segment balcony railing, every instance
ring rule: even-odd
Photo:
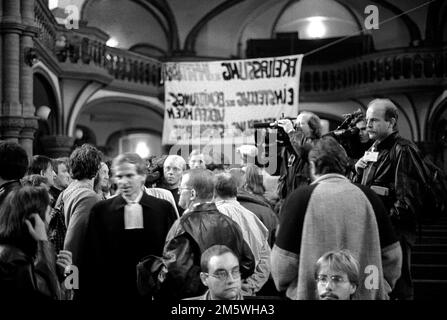
[[[103,42],[86,37],[82,37],[79,41],[72,41],[68,40],[64,47],[56,48],[56,54],[59,62],[66,62],[84,65],[89,65],[104,69],[116,80],[128,81],[136,83],[154,86],[160,86],[160,80],[161,64],[158,60],[147,57],[128,51],[106,46]]]
[[[304,57],[300,83],[300,89],[302,96],[311,98],[328,97],[345,93],[349,94],[356,91],[368,92],[373,84],[375,89],[382,87],[392,88],[443,85],[447,85],[447,46],[439,47],[404,48],[381,51],[356,58],[352,58],[332,64],[318,65],[307,65]],[[83,30],[69,30],[58,24],[43,0],[36,0],[35,13],[36,22],[41,30],[37,40],[55,56],[59,62],[76,64],[88,68],[92,66],[103,70],[117,81],[159,88],[160,82],[161,62],[129,51],[106,46],[104,34],[97,29],[84,27]]]
[[[82,27],[78,30],[69,30],[58,24],[50,11],[46,5],[44,0],[37,0],[35,7],[35,17],[36,23],[40,30],[38,38],[39,43],[44,47],[61,63],[67,63],[76,64],[87,69],[93,66],[104,70],[117,81],[127,81],[135,84],[159,87],[160,83],[161,64],[158,60],[125,50],[109,47],[105,45],[105,38],[103,33],[97,29],[93,28]]]
[[[56,40],[57,30],[57,24],[56,20],[48,8],[43,0],[36,0],[35,6],[34,8],[36,25],[39,29],[38,39],[42,45],[51,51],[54,51]]]
[[[348,90],[353,90],[363,88],[372,84],[389,85],[423,85],[423,81],[427,85],[446,84],[447,74],[447,46],[442,47],[432,48],[427,47],[421,48],[407,48],[382,51],[343,61],[335,64],[323,65],[306,65],[304,57],[301,78],[300,90],[304,93],[315,94],[333,93]]]

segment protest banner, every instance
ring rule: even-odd
[[[299,82],[301,67],[302,55],[293,55],[281,57],[204,62],[168,62],[163,65],[163,76],[165,88],[165,111],[162,142],[165,145],[195,145],[228,144],[234,145],[249,144],[254,144],[254,133],[253,124],[261,122],[272,122],[283,115],[287,117],[295,117],[298,112],[299,90]]]

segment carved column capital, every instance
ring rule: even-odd
[[[10,140],[8,139],[16,140],[20,137],[20,133],[22,129],[24,126],[24,121],[22,117],[18,116],[0,116],[0,120],[1,136],[4,139]]]
[[[21,134],[22,138],[29,138],[34,139],[34,134],[38,129],[38,122],[37,117],[32,117],[30,118],[24,118],[23,121],[24,125],[22,129]]]
[[[45,153],[49,156],[53,158],[61,157],[70,155],[72,147],[74,142],[74,138],[72,137],[61,135],[47,135],[49,136],[44,136],[40,138],[40,140],[44,147]]]

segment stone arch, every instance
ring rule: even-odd
[[[446,90],[438,96],[434,101],[427,112],[427,116],[425,120],[426,124],[425,131],[426,140],[436,141],[435,140],[439,123],[443,114],[447,112],[447,90]]]
[[[161,137],[164,113],[164,109],[162,105],[156,98],[132,95],[103,90],[98,91],[82,107],[78,109],[76,115],[72,116],[69,124],[71,136],[77,127],[84,126],[93,129],[97,139],[97,147],[107,147],[106,143],[109,136],[115,131],[126,132],[130,130],[141,128],[145,128],[145,131],[152,130],[156,135]]]
[[[67,132],[69,136],[72,136],[74,132],[76,120],[82,111],[97,104],[109,102],[125,102],[135,104],[143,107],[153,111],[158,114],[163,118],[164,113],[164,109],[163,104],[153,97],[138,96],[131,94],[119,93],[112,91],[100,90],[99,91],[97,87],[87,98],[83,99],[77,99],[78,101],[72,109],[67,122]]]
[[[164,116],[164,110],[158,106],[152,103],[143,100],[116,95],[117,96],[111,96],[100,98],[95,99],[90,101],[85,105],[83,109],[89,107],[93,107],[96,105],[109,102],[126,102],[141,106],[154,112],[162,117]]]
[[[58,102],[56,90],[54,84],[46,73],[39,71],[33,73],[33,104],[37,112],[40,107],[45,108],[49,108],[49,112],[45,118],[38,117],[37,120],[38,128],[33,141],[33,154],[47,154],[48,150],[44,139],[49,136],[54,136],[60,134],[63,125],[62,120],[60,106]]]
[[[184,47],[184,51],[195,52],[195,43],[200,32],[203,28],[209,21],[223,12],[228,9],[233,7],[239,3],[245,0],[227,0],[222,2],[206,14],[196,23],[187,36],[185,40]]]
[[[427,146],[428,153],[430,153],[435,163],[446,171],[447,169],[447,89],[431,104],[429,112],[427,114],[425,131],[426,133]]]
[[[47,69],[46,71],[44,64],[40,64],[33,68],[33,79],[37,78],[46,88],[49,95],[53,97],[54,101],[54,106],[49,106],[56,115],[55,119],[56,121],[56,132],[53,134],[62,134],[63,130],[63,115],[61,99],[60,94],[59,84],[55,78],[54,80],[52,76]],[[36,109],[40,106],[34,105]],[[34,96],[33,99],[34,102]]]

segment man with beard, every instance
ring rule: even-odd
[[[177,209],[180,216],[182,215],[185,209],[184,209],[178,205],[179,201],[179,187],[181,180],[183,172],[186,168],[186,162],[181,156],[175,155],[169,155],[166,159],[163,165],[163,180],[160,186],[161,188],[169,190],[172,194],[174,198]]]
[[[351,300],[352,296],[359,285],[359,263],[348,250],[341,250],[339,251],[333,251],[325,253],[322,257],[319,258],[316,264],[315,277],[317,283],[318,295],[320,300]]]

